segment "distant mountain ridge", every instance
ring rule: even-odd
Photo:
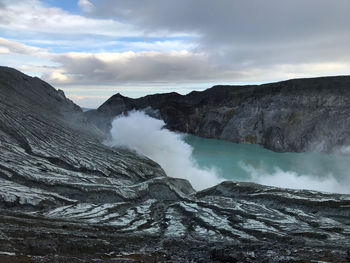
[[[104,131],[108,131],[111,119],[115,116],[133,109],[144,109],[148,107],[159,111],[160,117],[166,122],[167,128],[204,137],[223,139],[235,142],[258,144],[275,151],[284,152],[290,151],[294,152],[313,151],[330,153],[341,151],[343,146],[350,146],[350,76],[340,76],[303,79],[295,79],[269,84],[241,86],[216,86],[201,92],[194,91],[185,96],[175,93],[149,95],[138,99],[131,99],[118,94],[114,95],[97,109],[85,113],[89,120]]]

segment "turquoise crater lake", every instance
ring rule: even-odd
[[[350,182],[349,178],[350,158],[347,156],[343,156],[313,153],[279,153],[268,150],[259,145],[241,144],[234,143],[222,140],[203,138],[191,135],[185,135],[185,142],[192,146],[193,150],[192,156],[199,167],[206,169],[214,169],[217,175],[226,180],[255,182],[268,185],[290,188],[318,190],[331,192],[350,193]]]

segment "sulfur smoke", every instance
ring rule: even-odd
[[[106,143],[111,146],[125,147],[148,157],[158,163],[163,168],[167,175],[171,177],[187,179],[197,191],[206,188],[216,185],[222,181],[218,176],[214,168],[210,169],[199,168],[192,156],[192,147],[183,141],[183,135],[168,130],[164,128],[165,124],[164,121],[153,118],[140,111],[133,111],[125,115],[118,116],[112,121],[111,139]]]
[[[163,168],[167,175],[171,177],[187,179],[196,190],[201,190],[215,185],[223,181],[222,176],[228,179],[231,177],[221,173],[220,168],[213,167],[209,168],[199,167],[192,155],[193,148],[183,140],[185,135],[170,131],[164,127],[165,125],[164,121],[151,117],[140,111],[133,111],[125,115],[118,116],[112,121],[111,136],[110,140],[105,143],[111,146],[124,147],[135,151],[150,158],[159,164]],[[268,172],[263,169],[259,169],[243,162],[239,163],[240,168],[247,172],[248,177],[244,180],[260,184],[285,188],[302,189],[342,193],[350,193],[350,179],[347,172],[349,170],[348,163],[343,160],[335,158],[333,165],[337,170],[330,174],[322,175],[314,169],[317,162],[306,159],[302,162],[304,167],[310,166],[306,170],[315,172],[317,174],[301,174],[295,171],[284,171],[276,166],[274,173]]]
[[[308,174],[300,174],[294,171],[284,171],[277,167],[275,167],[275,171],[272,173],[267,173],[257,169],[250,165],[247,165],[243,163],[240,163],[240,167],[247,172],[251,176],[250,181],[260,184],[284,188],[297,189],[303,189],[321,191],[335,193],[349,194],[350,192],[349,184],[350,182],[349,178],[336,177],[331,174],[324,176],[319,176]]]

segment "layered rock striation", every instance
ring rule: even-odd
[[[80,109],[60,92],[41,80],[27,76],[13,69],[0,67],[0,262],[302,262],[348,262],[350,242],[350,195],[344,195],[282,189],[247,183],[226,182],[200,192],[195,192],[187,181],[168,177],[158,165],[145,157],[124,149],[110,148],[103,145],[104,134],[87,121]]]

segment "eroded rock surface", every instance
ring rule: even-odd
[[[118,94],[113,96],[97,109],[87,112],[86,116],[103,130],[109,130],[110,120],[115,116],[133,109],[143,109],[150,107],[159,111],[160,117],[167,123],[167,128],[204,137],[224,139],[229,141],[259,144],[274,151],[289,152],[315,151],[320,152],[343,152],[350,143],[350,76],[331,77],[308,79],[298,79],[263,85],[241,86],[216,86],[202,92],[192,92],[185,96],[174,93],[150,95],[139,99],[131,99]]]
[[[87,121],[79,108],[52,87],[36,78],[32,78],[12,69],[0,67],[0,262],[310,262],[348,262],[350,242],[350,195],[344,195],[282,189],[246,183],[225,182],[212,188],[196,193],[187,181],[167,177],[159,166],[151,160],[126,150],[109,148],[100,143],[104,135]]]

